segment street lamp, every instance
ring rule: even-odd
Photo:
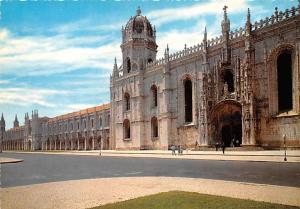
[[[286,136],[284,133],[283,137],[284,143],[284,152],[285,150],[284,157],[284,161],[287,161],[286,152]]]

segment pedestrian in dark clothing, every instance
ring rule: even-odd
[[[222,142],[222,149],[224,155],[225,153],[225,144],[226,143]]]
[[[217,143],[216,141],[215,148],[216,146],[216,151],[218,151],[219,145],[218,141]]]

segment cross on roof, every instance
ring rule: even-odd
[[[223,8],[224,13],[226,13],[226,11],[228,7],[228,6],[225,5]]]

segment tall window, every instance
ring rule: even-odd
[[[93,129],[94,125],[94,120],[92,118],[91,122],[91,126]]]
[[[102,126],[102,117],[100,117],[99,122],[101,128]]]
[[[125,119],[123,123],[124,134],[124,138],[126,139],[130,138],[130,121],[127,119]]]
[[[154,107],[157,107],[157,89],[156,85],[152,85],[151,89],[153,102],[152,102]]]
[[[234,80],[232,72],[228,69],[227,69],[224,74],[224,84],[227,83],[228,87],[228,91],[230,92],[234,92]]]
[[[158,121],[156,117],[152,117],[151,122],[152,137],[158,137]]]
[[[192,103],[192,82],[191,80],[187,78],[188,79],[184,80],[184,91],[185,107],[185,122],[192,122],[192,108],[193,110]]]
[[[126,112],[128,110],[130,110],[130,95],[127,93],[126,92],[124,96],[125,104],[125,108]]]
[[[127,73],[130,73],[131,69],[131,63],[130,58],[127,58]]]
[[[278,108],[279,112],[282,112],[290,110],[293,108],[292,87],[292,62],[291,53],[288,51],[284,51],[278,56],[277,60],[277,64],[278,92]]]
[[[84,120],[84,127],[86,130],[86,120]]]

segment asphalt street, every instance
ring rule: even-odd
[[[86,179],[95,178],[149,176],[184,177],[225,180],[232,181],[277,185],[285,186],[300,187],[300,163],[296,163],[256,162],[234,161],[196,160],[176,159],[144,158],[87,156],[71,155],[16,153],[1,153],[0,157],[9,157],[13,158],[24,159],[22,163],[4,164],[1,165],[1,181],[2,187],[8,187],[60,181]]]

